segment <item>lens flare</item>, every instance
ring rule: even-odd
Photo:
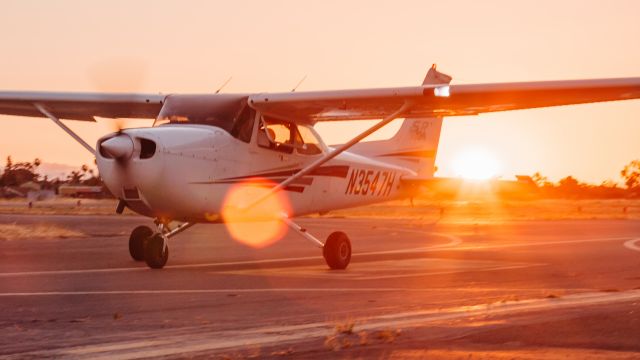
[[[255,248],[263,248],[276,242],[286,234],[286,225],[279,219],[283,214],[291,214],[290,205],[287,196],[281,191],[271,195],[255,205],[256,201],[266,195],[272,187],[277,184],[265,179],[252,179],[232,187],[228,192],[223,203],[221,214],[229,233],[236,241]]]

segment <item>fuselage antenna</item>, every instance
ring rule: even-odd
[[[306,75],[293,87],[295,88],[292,88],[291,92],[295,92],[300,85],[302,84],[307,77],[307,75]]]
[[[215,94],[221,93],[219,92],[231,81],[232,77],[230,77],[215,91]]]

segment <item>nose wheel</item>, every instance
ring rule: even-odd
[[[194,225],[194,223],[186,222],[171,230],[167,225],[167,222],[156,221],[157,231],[155,232],[150,228],[146,226],[138,226],[132,232],[129,239],[129,251],[132,258],[137,261],[145,261],[148,266],[153,269],[162,269],[166,264],[169,257],[169,252],[168,239]]]
[[[153,269],[160,269],[164,267],[168,260],[169,254],[168,242],[164,235],[157,233],[147,239],[146,245],[144,251],[144,255],[145,261],[148,266]]]
[[[132,232],[129,239],[129,252],[132,258],[136,261],[141,261],[145,260],[145,246],[147,241],[154,233],[152,229],[147,226],[137,226]]]

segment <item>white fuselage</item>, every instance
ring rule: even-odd
[[[219,128],[207,125],[180,124],[146,128],[124,130],[119,136],[126,135],[133,139],[133,155],[125,161],[117,161],[100,151],[100,144],[116,134],[107,135],[98,142],[97,165],[105,184],[116,197],[125,201],[131,209],[146,216],[182,221],[203,222],[219,222],[222,205],[230,189],[238,183],[251,179],[262,178],[278,184],[323,154],[305,155],[295,148],[290,154],[259,146],[257,142],[257,126],[253,130],[253,135],[248,143],[240,140]],[[283,189],[290,203],[290,217],[385,201],[401,196],[400,177],[416,174],[408,169],[347,152],[344,152],[311,173]],[[150,141],[156,145],[151,156],[148,147]],[[322,144],[322,153],[332,150]]]

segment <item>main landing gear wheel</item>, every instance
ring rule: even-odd
[[[153,235],[152,229],[146,226],[137,226],[132,232],[129,239],[129,251],[132,258],[136,261],[142,261],[145,259],[145,255],[144,250],[147,239]]]
[[[150,268],[156,269],[160,269],[164,267],[167,262],[169,254],[169,250],[164,238],[160,233],[156,233],[147,240],[144,252],[145,261]]]
[[[349,265],[351,257],[351,244],[349,239],[345,233],[341,232],[332,232],[327,239],[323,248],[323,255],[328,266],[332,269],[344,269]]]

